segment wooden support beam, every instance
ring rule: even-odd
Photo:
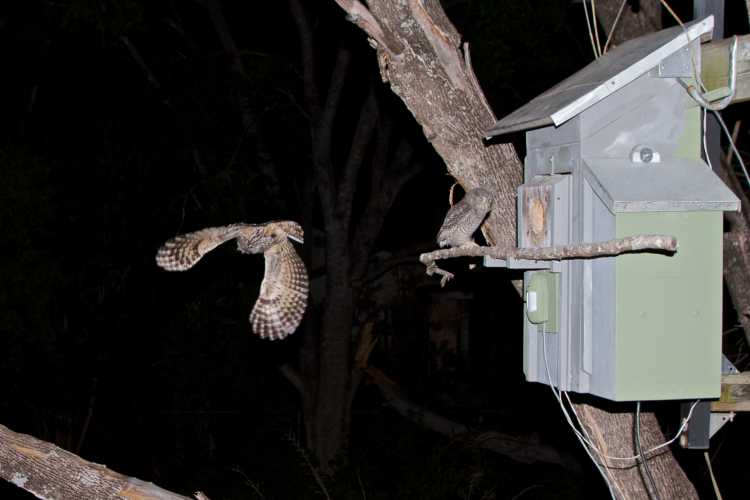
[[[727,38],[702,45],[701,78],[709,91],[728,86],[729,78],[729,49],[731,38]],[[737,57],[737,69],[736,92],[732,103],[744,102],[750,100],[750,35],[738,36]]]
[[[750,411],[750,372],[741,372],[743,373],[722,375],[721,396],[719,400],[711,403],[711,410],[715,412],[743,412]]]

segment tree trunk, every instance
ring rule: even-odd
[[[590,405],[579,404],[575,407],[593,442],[604,454],[615,457],[632,457],[638,454],[634,445],[634,414],[627,412],[618,413],[605,411]],[[654,478],[660,499],[695,499],[699,498],[692,484],[668,448],[663,448],[663,453],[649,456],[648,464]],[[617,498],[630,500],[635,499],[650,500],[641,468],[636,466],[634,461],[628,461],[604,459],[605,469]],[[641,438],[642,448],[646,450],[663,443],[667,440],[661,431],[658,422],[653,413],[641,413]],[[628,412],[634,404],[628,403]]]
[[[369,0],[367,8],[357,0],[335,0],[373,41],[383,80],[390,82],[391,88],[405,103],[423,129],[427,138],[444,160],[450,173],[466,189],[482,187],[496,194],[495,208],[482,229],[489,243],[498,246],[515,246],[515,230],[516,220],[515,191],[521,180],[521,165],[511,144],[484,144],[482,140],[486,130],[494,123],[494,117],[472,71],[467,45],[461,46],[461,37],[446,16],[438,0],[409,0],[398,2],[383,0]],[[585,405],[577,405],[579,414],[597,443],[612,451],[632,449],[632,413],[610,413]],[[662,492],[664,498],[697,498],[696,492],[668,450],[659,460],[658,483],[670,485],[670,489]],[[635,469],[620,469],[608,468],[606,473],[620,488],[623,498],[644,498],[647,493]],[[645,416],[641,431],[644,443],[663,442],[664,437],[655,419]]]
[[[332,262],[327,266],[326,281],[326,297],[320,325],[320,342],[317,386],[313,414],[307,417],[313,419],[310,426],[314,434],[308,438],[308,444],[324,469],[346,448],[350,425],[350,418],[351,364],[352,326],[354,313],[353,292],[348,275],[348,264],[347,249],[343,248],[346,240],[346,233],[342,234],[338,231],[330,231],[327,236],[330,240],[342,236],[342,240],[327,242],[327,258]]]
[[[309,118],[312,153],[312,176],[318,195],[326,238],[325,249],[325,274],[326,284],[317,342],[305,342],[301,366],[305,374],[304,383],[296,383],[302,393],[308,444],[324,472],[329,472],[334,459],[346,450],[350,425],[350,406],[359,381],[359,369],[352,366],[352,347],[356,302],[361,284],[368,267],[368,261],[389,209],[403,185],[419,171],[420,165],[412,162],[411,148],[402,138],[392,137],[390,119],[382,110],[372,84],[363,101],[359,113],[340,117],[338,112],[349,74],[352,52],[343,45],[339,50],[325,79],[319,72],[319,67],[328,67],[328,63],[319,65],[313,19],[301,0],[287,0],[299,34],[304,84],[304,99]],[[334,141],[338,152],[342,137],[334,134],[334,126],[347,127],[352,123],[340,122],[352,116],[356,118],[346,158],[339,163],[333,159]],[[369,193],[359,193],[357,188],[362,186],[361,178],[369,174]],[[354,210],[355,193],[359,210]],[[293,381],[297,377],[286,375]]]
[[[735,174],[731,166],[731,156],[721,162],[718,173],[722,179],[732,190],[739,199],[741,204],[741,212],[726,212],[725,219],[728,223],[728,231],[724,233],[724,246],[723,250],[724,262],[724,279],[736,312],[738,320],[744,332],[746,341],[750,346],[750,221],[748,221],[748,212],[750,208],[750,203],[742,187],[742,183]]]
[[[0,477],[33,494],[39,498],[55,500],[146,499],[173,500],[185,500],[190,498],[163,489],[151,483],[123,475],[109,469],[105,466],[89,462],[48,442],[42,441],[28,435],[16,433],[0,424]]]
[[[468,48],[462,53],[459,48],[461,37],[445,15],[438,0],[412,0],[397,2],[382,0],[368,1],[369,11],[357,0],[335,0],[349,13],[352,20],[368,32],[377,45],[378,60],[382,79],[390,82],[391,88],[403,101],[422,127],[426,137],[445,162],[449,173],[466,189],[482,186],[495,194],[495,206],[483,229],[490,244],[501,246],[515,246],[515,191],[521,180],[520,162],[511,144],[485,145],[482,140],[486,130],[494,123],[495,118],[477,82],[470,64]],[[371,20],[378,26],[373,29],[370,24]]]
[[[602,48],[604,47],[607,39],[614,25],[615,29],[610,40],[610,48],[623,42],[661,29],[661,5],[660,0],[640,0],[637,4],[637,8],[634,8],[635,3],[627,2],[620,13],[620,9],[623,3],[621,0],[600,0],[596,2],[596,18],[604,29],[600,38]],[[619,11],[620,15],[616,25],[614,24]]]

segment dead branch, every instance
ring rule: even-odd
[[[423,427],[453,439],[462,440],[470,446],[489,450],[523,463],[531,463],[540,462],[557,464],[574,473],[580,473],[579,463],[573,458],[549,446],[539,443],[538,439],[532,436],[515,436],[494,431],[488,431],[480,433],[474,433],[464,424],[450,420],[423,407],[404,397],[398,385],[380,370],[374,367],[365,367],[364,370],[369,380],[377,386],[388,405],[405,418]]]
[[[347,13],[347,19],[354,23],[367,34],[369,38],[373,40],[380,46],[388,52],[390,56],[395,58],[399,57],[403,50],[403,46],[397,41],[385,33],[378,22],[366,6],[357,0],[335,0],[338,5]]]
[[[626,253],[649,251],[674,253],[677,249],[677,241],[675,237],[666,235],[637,235],[600,242],[533,248],[511,248],[476,246],[466,247],[457,247],[448,249],[438,250],[420,255],[420,261],[427,267],[426,271],[428,275],[438,274],[442,276],[441,285],[453,278],[452,274],[439,268],[434,261],[450,258],[470,256],[487,256],[498,259],[537,260],[558,260],[592,258],[618,255]]]
[[[0,425],[0,477],[33,494],[39,498],[45,498],[55,500],[94,500],[115,498],[169,500],[189,500],[189,498],[161,488],[152,483],[126,476],[109,469],[105,466],[86,461],[78,456],[52,444],[24,434],[20,434]],[[203,493],[198,492],[196,498],[208,499]]]

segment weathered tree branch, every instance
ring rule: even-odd
[[[724,258],[724,278],[739,321],[743,329],[746,340],[750,345],[750,222],[747,217],[750,210],[750,203],[743,189],[740,181],[730,166],[731,159],[728,153],[718,172],[720,177],[740,199],[741,207],[740,212],[725,212],[725,218],[728,223],[728,230],[724,234],[723,254]]]
[[[499,259],[536,260],[553,260],[576,259],[614,256],[624,253],[640,252],[644,251],[677,252],[677,241],[675,237],[664,235],[638,235],[600,242],[535,248],[508,248],[477,246],[458,247],[433,251],[428,253],[421,254],[419,260],[426,266],[428,275],[437,274],[442,275],[441,286],[444,286],[447,281],[453,278],[452,274],[437,267],[435,261],[442,259],[470,256],[487,256]]]
[[[487,431],[479,433],[472,432],[466,425],[450,420],[427,409],[409,400],[402,394],[398,385],[377,368],[365,366],[364,370],[369,380],[377,386],[388,405],[405,418],[423,427],[450,438],[463,440],[471,446],[486,449],[505,456],[522,463],[531,463],[540,462],[556,464],[574,473],[580,473],[580,465],[574,458],[551,447],[540,443],[533,437],[515,436],[494,431]]]
[[[370,11],[386,35],[394,38],[404,48],[400,59],[389,58],[383,48],[378,47],[378,61],[383,79],[390,82],[391,88],[403,101],[423,128],[425,135],[445,161],[449,172],[466,189],[481,186],[496,194],[495,208],[482,229],[489,243],[502,246],[515,244],[515,189],[521,181],[520,164],[513,148],[508,144],[484,144],[482,140],[488,127],[494,123],[494,118],[478,85],[472,83],[473,74],[466,63],[466,54],[461,54],[461,37],[446,16],[438,0],[413,0],[402,2],[369,0],[368,5]],[[350,3],[337,0],[338,5]]]
[[[52,444],[24,434],[20,434],[0,425],[0,477],[33,494],[39,498],[54,500],[87,500],[120,499],[143,500],[147,499],[164,500],[188,500],[188,497],[174,493],[147,482],[115,472],[102,465],[89,462]],[[198,491],[195,498],[207,498]]]
[[[403,46],[384,32],[377,20],[373,16],[366,6],[357,0],[335,0],[340,7],[347,12],[347,19],[354,23],[366,33],[374,41],[388,52],[391,57],[399,57],[403,50]]]

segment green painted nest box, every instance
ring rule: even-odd
[[[526,129],[525,183],[518,188],[518,247],[542,247],[607,240],[638,234],[666,234],[676,236],[679,246],[676,254],[641,253],[602,258],[527,263],[513,267],[525,267],[524,368],[527,379],[618,401],[714,398],[720,395],[722,311],[722,248],[723,210],[738,210],[739,201],[701,159],[701,110],[677,79],[691,79],[700,68],[700,39],[713,31],[713,17],[687,26],[667,29],[623,44],[500,121],[486,135],[493,136]],[[488,257],[486,265],[501,265]]]

